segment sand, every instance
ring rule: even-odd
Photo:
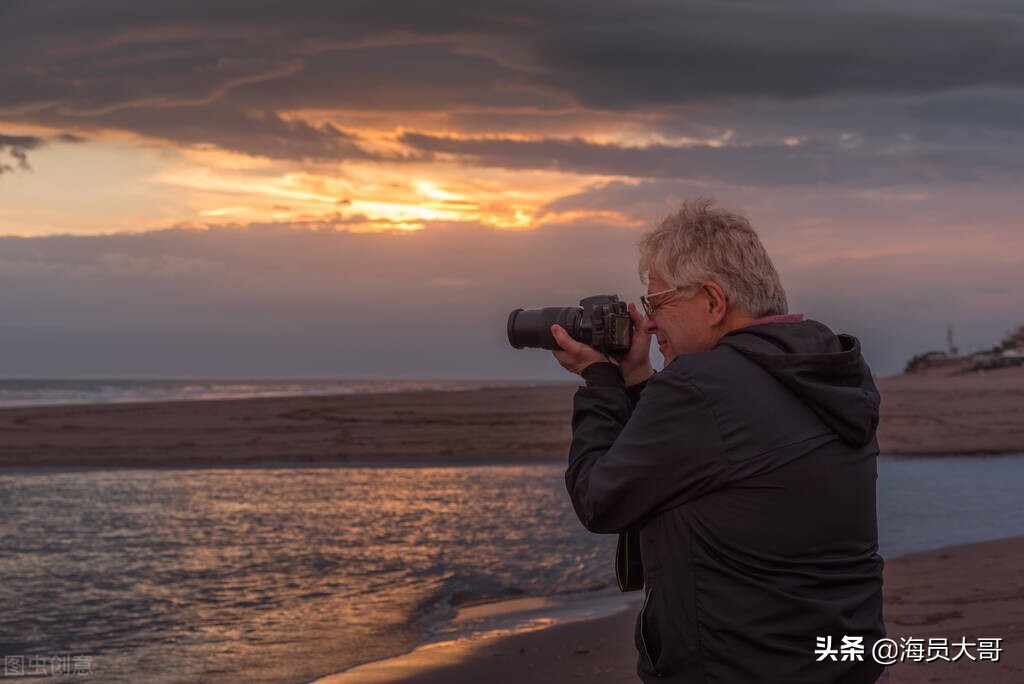
[[[0,466],[210,466],[268,464],[459,464],[564,461],[569,445],[572,385],[527,388],[498,388],[452,392],[426,392],[380,395],[269,398],[0,409]],[[1024,452],[1024,367],[958,375],[939,372],[879,379],[882,401],[879,439],[883,455],[971,454]]]
[[[949,645],[964,638],[975,645],[979,638],[1002,638],[999,662],[973,661],[963,656],[955,662],[897,663],[890,668],[890,684],[1019,684],[1024,681],[1024,537],[945,548],[888,561],[885,570],[885,615],[889,637],[899,642],[900,638],[945,639]],[[491,639],[469,639],[438,646],[422,647],[408,655],[357,668],[339,676],[320,679],[316,684],[399,682],[406,684],[437,684],[483,682],[494,684],[589,682],[597,684],[639,681],[635,674],[636,653],[633,646],[633,626],[640,598],[625,609],[608,617]],[[814,659],[812,644],[807,658]],[[968,649],[977,658],[977,647]]]
[[[636,657],[632,637],[633,616],[639,611],[642,602],[639,593],[621,594],[613,590],[614,594],[604,592],[590,600],[602,604],[614,603],[619,607],[606,617],[582,620],[552,626],[526,627],[510,635],[477,634],[450,641],[426,644],[406,655],[373,662],[315,680],[314,684],[381,684],[391,682],[417,682],[427,684],[487,681],[494,677],[496,682],[560,682],[568,679],[599,682],[636,680],[632,665]],[[542,599],[524,599],[470,607],[460,612],[456,622],[463,620],[463,614],[483,611],[502,612],[521,610],[520,604]],[[552,605],[550,615],[557,616],[559,608]],[[589,600],[584,595],[579,601]]]
[[[952,373],[938,369],[920,374],[907,374],[879,380],[878,384],[882,397],[881,417],[878,436],[883,455],[987,454],[1024,451],[1024,366],[996,370],[962,373]]]
[[[564,460],[570,436],[569,413],[575,385],[549,387],[413,393],[112,404],[0,409],[0,466],[220,466],[266,464],[409,464],[414,465],[549,461]]]
[[[889,636],[898,639],[902,637],[947,639],[949,644],[967,637],[967,642],[976,642],[977,638],[1002,637],[1000,662],[976,662],[964,657],[952,663],[937,660],[930,663],[903,662],[893,667],[892,684],[985,682],[995,684],[1024,683],[1024,536],[1012,539],[976,543],[905,556],[887,563],[885,571],[885,616]],[[960,650],[952,648],[951,657]]]

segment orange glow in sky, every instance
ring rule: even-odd
[[[32,154],[32,173],[12,174],[0,185],[0,234],[32,235],[60,233],[91,234],[141,230],[179,224],[219,225],[269,222],[334,224],[349,231],[421,229],[427,222],[472,222],[501,229],[524,230],[555,222],[569,222],[595,218],[629,227],[637,222],[611,211],[545,212],[543,206],[563,196],[579,192],[598,182],[625,178],[544,170],[517,170],[468,166],[453,159],[418,162],[353,160],[334,163],[281,161],[223,150],[211,145],[179,147],[135,137],[95,137],[84,143],[55,143]],[[400,143],[383,144],[381,136],[372,130],[378,149],[399,150]],[[52,201],[56,190],[61,201]]]

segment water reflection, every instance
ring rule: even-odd
[[[610,559],[615,539],[584,532],[570,509],[560,465],[463,468],[338,468],[45,472],[0,474],[0,655],[42,656],[63,653],[92,655],[95,682],[300,682],[359,663],[406,651],[454,613],[451,606],[489,598],[535,596],[611,585]],[[1024,474],[1024,458],[880,460],[879,464],[879,526],[883,555],[890,556],[950,544],[1021,534],[1018,505]]]
[[[0,532],[3,605],[8,607],[0,626],[4,654],[80,653],[94,655],[94,672],[102,681],[203,682],[233,681],[272,682],[306,681],[313,676],[408,649],[459,603],[481,599],[594,588],[612,582],[608,562],[612,540],[589,535],[576,523],[565,494],[560,466],[390,469],[383,468],[118,471],[21,474],[0,477],[0,500],[4,501]]]

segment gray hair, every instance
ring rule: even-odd
[[[746,218],[716,206],[712,200],[700,199],[683,203],[679,210],[662,220],[656,228],[642,237],[639,242],[639,270],[641,281],[646,283],[651,270],[672,287],[695,292],[700,282],[711,280],[721,286],[729,303],[740,308],[750,316],[759,317],[788,313],[788,302],[777,272],[756,233]]]

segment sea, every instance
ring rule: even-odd
[[[453,620],[458,612],[479,603],[548,597],[553,606],[614,610],[613,536],[586,533],[575,518],[565,490],[561,464],[459,467],[283,467],[128,469],[0,469],[0,657],[21,667],[28,681],[70,681],[71,676],[29,677],[31,670],[51,672],[54,661],[89,670],[93,681],[299,684],[367,662],[404,653],[425,642],[454,638],[482,624]],[[880,552],[887,558],[948,545],[1024,534],[1019,512],[1024,472],[1024,454],[998,457],[879,458],[878,490]],[[483,628],[498,631],[511,625],[491,620]]]
[[[163,379],[0,379],[0,408],[9,407],[166,401],[178,401],[267,397],[369,394],[427,391],[460,391],[489,387],[526,387],[566,383],[534,381],[411,380],[279,379],[172,380]]]

